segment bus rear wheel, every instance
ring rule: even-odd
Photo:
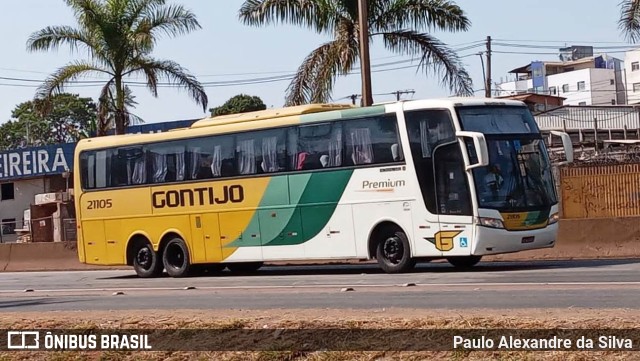
[[[188,249],[184,241],[179,238],[172,238],[166,245],[163,251],[163,261],[164,267],[169,275],[172,277],[184,277],[188,275],[191,267]]]
[[[385,273],[400,273],[410,271],[415,265],[415,261],[411,257],[411,252],[409,242],[404,232],[396,230],[392,230],[382,233],[383,235],[377,244],[376,251],[376,258],[379,265]]]
[[[146,242],[139,242],[134,249],[133,264],[134,269],[137,275],[142,278],[149,278],[161,276],[163,269],[163,264],[158,255],[153,249],[150,243]]]
[[[482,257],[483,256],[475,256],[470,256],[451,257],[447,258],[447,260],[450,264],[458,268],[470,268],[474,266],[478,263],[479,263]]]

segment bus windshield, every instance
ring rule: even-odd
[[[460,108],[458,114],[464,130],[483,132],[486,138],[489,155],[489,167],[476,168],[473,172],[479,207],[508,211],[526,210],[549,207],[558,202],[552,175],[552,167],[544,144],[532,115],[526,107],[504,107]]]

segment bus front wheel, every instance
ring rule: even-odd
[[[163,261],[164,267],[169,275],[172,277],[184,277],[188,275],[191,267],[188,249],[184,241],[179,238],[172,238],[166,245],[163,252]]]
[[[376,258],[379,265],[386,273],[401,273],[411,270],[415,265],[415,261],[411,257],[410,245],[404,232],[396,230],[392,230],[387,232],[383,233],[383,237],[379,240],[376,248]]]
[[[163,264],[158,255],[153,249],[151,245],[147,242],[139,242],[134,250],[133,265],[135,271],[138,276],[144,278],[149,278],[156,277],[162,274],[163,268]]]
[[[474,266],[478,263],[479,263],[482,257],[483,256],[475,256],[470,256],[451,257],[447,258],[447,260],[450,264],[458,268],[470,268]]]

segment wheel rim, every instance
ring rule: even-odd
[[[153,262],[153,256],[152,251],[148,248],[150,247],[145,246],[139,250],[136,256],[137,263],[142,269],[146,270],[150,270]]]
[[[395,237],[390,237],[385,240],[383,244],[383,255],[385,259],[388,263],[394,264],[398,264],[401,260],[403,256],[404,252],[404,248],[402,243],[399,238],[394,236]]]
[[[177,269],[181,269],[184,265],[186,260],[184,253],[182,249],[179,245],[175,244],[171,244],[166,250],[167,254],[167,261],[168,265],[172,267]]]

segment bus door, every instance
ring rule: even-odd
[[[432,256],[469,255],[471,250],[473,213],[469,188],[463,157],[450,112],[446,109],[413,109],[405,108],[405,120],[418,181],[427,211],[426,215],[421,215],[415,221],[419,226],[417,239],[426,239],[430,244],[426,247],[422,247],[422,242],[416,245],[417,253]]]
[[[443,252],[443,256],[457,256],[470,255],[471,245],[473,238],[473,212],[469,182],[461,149],[459,143],[457,141],[443,144],[435,148],[433,152],[436,202],[439,224],[439,231],[434,238],[436,248]]]

